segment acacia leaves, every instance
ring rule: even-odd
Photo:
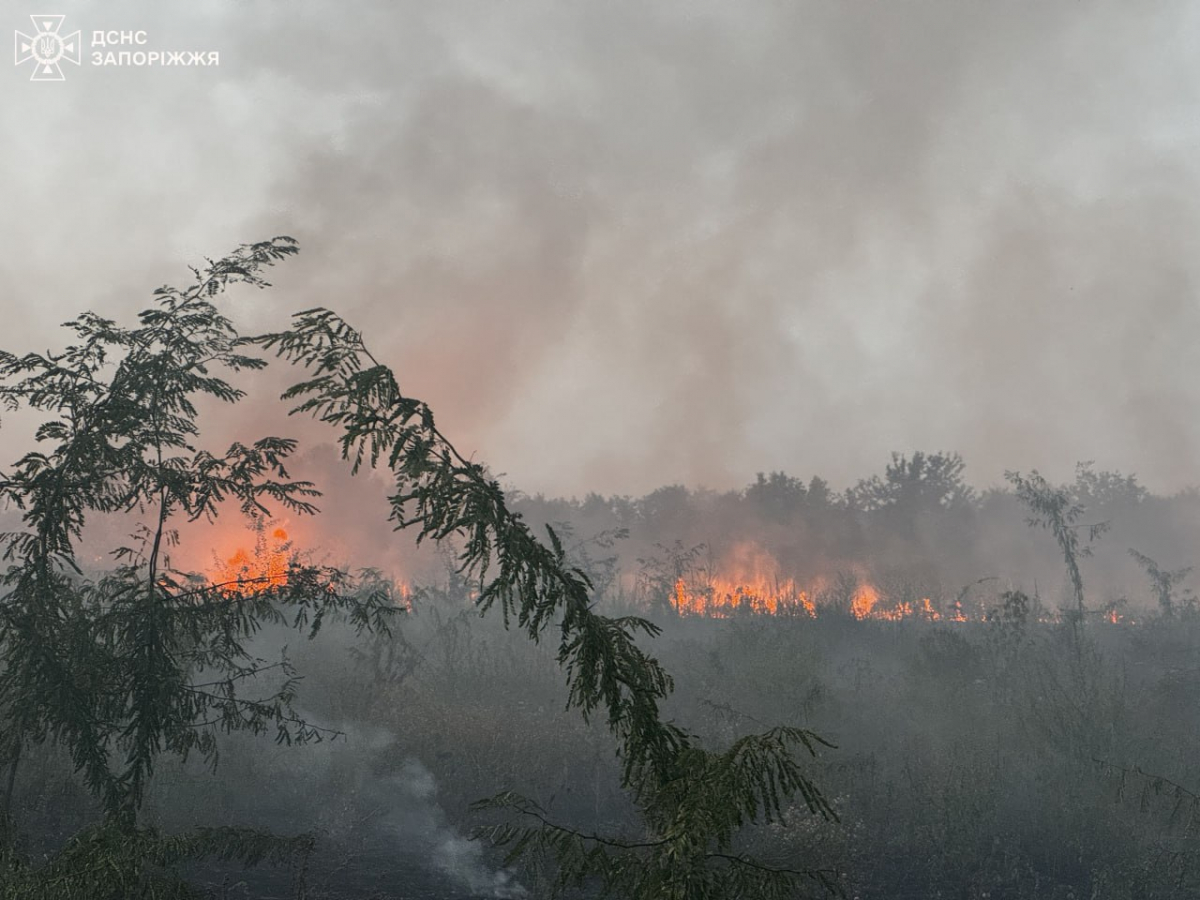
[[[253,655],[251,640],[268,623],[304,629],[313,637],[329,615],[347,618],[358,628],[385,632],[399,606],[389,584],[373,572],[354,574],[292,560],[284,583],[237,591],[173,569],[168,552],[178,539],[171,520],[213,519],[234,504],[249,516],[267,514],[269,502],[297,514],[315,513],[316,486],[290,477],[286,465],[297,443],[278,436],[235,442],[219,453],[202,447],[197,417],[200,397],[234,404],[245,395],[227,376],[264,367],[212,300],[234,281],[266,286],[260,270],[297,252],[290,237],[249,245],[195,273],[195,283],[184,289],[163,286],[132,328],[87,312],[66,324],[72,342],[58,354],[0,354],[0,401],[9,410],[30,409],[43,419],[34,436],[37,446],[0,477],[0,499],[21,511],[23,529],[0,535],[5,568],[0,573],[0,753],[7,784],[0,808],[0,851],[28,889],[14,896],[65,896],[60,868],[82,854],[101,866],[114,897],[131,884],[145,887],[139,866],[168,852],[207,848],[204,834],[160,839],[139,828],[138,814],[157,761],[164,754],[217,761],[217,734],[236,731],[271,732],[283,744],[320,739],[327,732],[303,720],[294,709],[298,677],[285,655],[273,663]],[[102,841],[79,839],[37,872],[12,862],[12,789],[25,748],[49,741],[62,746],[103,812]],[[89,519],[111,513],[129,514],[136,523],[130,543],[110,550],[116,566],[102,577],[84,573],[75,555]]]
[[[359,333],[328,310],[310,310],[296,315],[291,331],[259,337],[263,347],[312,370],[315,377],[294,386],[283,397],[296,402],[293,413],[307,413],[339,429],[343,455],[354,465],[386,463],[395,477],[390,515],[397,528],[417,527],[417,540],[462,538],[458,571],[480,582],[477,603],[483,612],[498,604],[506,623],[513,620],[536,641],[552,623],[559,627],[559,661],[568,672],[571,704],[586,716],[602,707],[621,742],[626,784],[636,785],[646,770],[658,772],[667,768],[687,739],[679,729],[661,720],[658,703],[671,691],[671,680],[655,660],[642,652],[634,639],[637,632],[657,634],[656,625],[634,617],[609,619],[591,609],[591,584],[584,572],[567,564],[563,547],[551,529],[549,547],[536,539],[520,516],[509,511],[499,484],[479,465],[465,460],[437,429],[427,404],[403,396],[391,371],[370,355]]]
[[[551,821],[533,801],[508,792],[478,804],[477,809],[512,813],[533,823],[508,822],[480,831],[483,836],[510,849],[510,857],[549,855],[558,868],[558,888],[587,882],[618,896],[644,898],[791,897],[801,885],[834,890],[833,873],[772,867],[732,850],[736,833],[749,823],[778,821],[783,803],[799,793],[813,814],[834,819],[833,810],[796,760],[797,749],[813,754],[822,739],[802,729],[782,728],[742,738],[724,752],[705,750],[694,735],[662,717],[661,704],[674,688],[669,674],[637,645],[637,636],[656,637],[659,627],[640,617],[607,617],[593,609],[593,586],[585,573],[571,564],[556,532],[547,528],[547,543],[538,541],[520,515],[509,510],[499,484],[480,465],[464,458],[437,428],[429,406],[402,393],[393,373],[370,353],[360,333],[328,309],[311,309],[295,315],[291,329],[254,339],[266,349],[308,370],[311,376],[282,395],[294,404],[292,413],[311,415],[338,430],[342,453],[354,468],[386,466],[395,478],[390,517],[397,529],[415,527],[418,540],[459,541],[458,572],[478,584],[477,604],[483,613],[498,605],[506,624],[514,622],[537,642],[552,625],[558,633],[558,661],[567,676],[568,704],[587,718],[602,711],[618,745],[623,781],[642,811],[645,835],[632,841],[581,833]]]
[[[570,706],[587,718],[602,716],[617,742],[623,781],[641,811],[642,833],[632,840],[577,832],[549,820],[534,803],[507,793],[481,805],[517,816],[485,834],[517,855],[552,854],[563,885],[583,882],[629,898],[784,897],[803,887],[834,888],[830,872],[767,866],[738,849],[739,831],[756,822],[779,822],[785,804],[798,793],[812,813],[831,819],[833,811],[797,761],[822,741],[803,729],[777,728],[714,751],[662,714],[673,680],[637,640],[658,635],[657,625],[636,616],[603,616],[593,607],[594,586],[552,529],[539,541],[482,465],[464,458],[438,429],[429,406],[402,393],[391,370],[370,355],[360,333],[328,309],[302,311],[287,331],[245,339],[212,302],[232,282],[264,286],[261,270],[297,252],[294,240],[280,238],[245,246],[203,269],[188,289],[160,288],[134,328],[88,313],[66,324],[73,342],[58,354],[0,355],[0,401],[8,410],[31,409],[43,418],[33,449],[0,478],[0,498],[21,510],[24,529],[0,536],[6,568],[0,578],[0,714],[8,740],[0,749],[12,783],[24,747],[51,740],[64,746],[106,815],[101,829],[68,846],[53,864],[36,871],[18,866],[31,897],[79,864],[108,866],[110,894],[145,884],[147,868],[218,847],[228,834],[163,839],[141,828],[136,817],[156,763],[163,753],[216,760],[218,734],[231,731],[272,732],[282,743],[318,739],[323,732],[295,715],[296,675],[286,657],[272,663],[252,655],[250,640],[272,622],[316,634],[330,615],[347,619],[360,629],[385,632],[399,605],[378,573],[347,573],[292,561],[285,583],[213,585],[172,568],[173,519],[213,519],[231,504],[254,516],[273,503],[298,514],[315,512],[316,487],[288,475],[295,442],[278,436],[234,443],[221,452],[204,448],[196,421],[199,397],[235,404],[244,394],[229,378],[264,367],[255,346],[305,368],[309,376],[284,394],[296,413],[312,415],[336,429],[343,455],[353,467],[387,467],[395,481],[389,518],[396,529],[415,528],[418,540],[456,541],[459,573],[476,585],[480,611],[496,609],[535,642],[555,633]],[[99,579],[83,574],[75,556],[87,520],[99,513],[127,513],[143,519],[129,545],[113,549],[117,568]],[[11,808],[11,789],[0,812],[4,824]]]

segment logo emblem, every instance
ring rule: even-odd
[[[37,30],[32,37],[19,31],[15,32],[15,65],[20,65],[30,60],[35,61],[31,81],[64,81],[65,77],[60,64],[63,59],[77,65],[81,64],[82,48],[79,31],[62,36],[60,32],[65,15],[30,15],[31,20]]]

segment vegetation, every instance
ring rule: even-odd
[[[316,309],[297,314],[291,331],[265,335],[255,342],[310,370],[313,377],[288,390],[284,399],[299,400],[293,412],[310,413],[340,431],[343,456],[354,466],[386,464],[396,478],[391,515],[398,528],[417,527],[417,541],[462,539],[456,574],[480,584],[476,605],[484,612],[498,605],[506,625],[513,621],[537,642],[552,624],[558,631],[557,660],[567,677],[567,705],[588,718],[601,711],[617,741],[622,786],[630,791],[643,816],[642,834],[635,840],[585,833],[551,821],[536,802],[509,791],[477,804],[476,809],[513,811],[520,820],[485,829],[484,836],[510,849],[508,861],[549,856],[558,868],[557,888],[596,884],[604,893],[628,898],[714,898],[753,895],[765,898],[791,896],[808,881],[832,890],[833,874],[818,868],[791,869],[767,865],[733,847],[741,826],[757,821],[778,822],[787,803],[798,794],[812,813],[833,819],[834,812],[793,755],[798,748],[814,755],[822,739],[805,729],[783,726],[739,738],[726,750],[707,749],[696,735],[662,718],[659,707],[674,685],[657,661],[637,647],[636,635],[658,636],[660,628],[640,616],[605,617],[594,609],[593,583],[585,571],[571,565],[555,529],[547,528],[548,546],[537,541],[521,517],[509,510],[501,487],[480,465],[465,460],[438,430],[427,405],[402,394],[392,372],[372,356],[359,333],[329,310]]]
[[[1014,486],[1017,496],[1030,511],[1029,525],[1050,530],[1063,556],[1075,602],[1073,626],[1078,644],[1081,640],[1081,631],[1085,617],[1085,598],[1081,571],[1079,564],[1080,558],[1092,555],[1089,543],[1108,529],[1108,523],[1081,524],[1079,520],[1087,508],[1076,500],[1069,489],[1052,487],[1036,470],[1027,477],[1015,472],[1006,472],[1006,478]],[[1080,543],[1080,532],[1086,533],[1085,543]]]
[[[655,651],[678,685],[663,709],[715,746],[730,746],[741,731],[787,719],[827,736],[839,746],[814,760],[811,773],[839,816],[830,824],[810,815],[801,797],[784,809],[781,823],[744,829],[739,845],[781,867],[821,864],[839,872],[845,893],[863,898],[1008,897],[1026,900],[1188,898],[1200,891],[1200,860],[1195,843],[1196,812],[1186,793],[1200,787],[1200,768],[1195,757],[1197,660],[1200,621],[1188,614],[1131,626],[1090,625],[1079,678],[1069,625],[1049,622],[1036,597],[999,586],[975,589],[992,614],[985,622],[857,621],[847,615],[816,618],[745,615],[724,619],[661,616]],[[566,688],[552,666],[555,648],[512,640],[499,619],[475,617],[469,590],[442,590],[420,598],[403,628],[418,662],[408,678],[387,683],[350,669],[323,690],[328,708],[397,734],[396,754],[426,760],[445,810],[462,810],[498,783],[534,798],[548,819],[577,832],[638,840],[643,814],[619,787],[620,767],[603,721],[587,725],[565,707]],[[516,872],[532,897],[546,896],[560,877],[555,865],[528,860]],[[358,851],[358,837],[375,834],[366,827],[343,838],[352,868],[385,867],[388,857]],[[314,646],[297,663],[315,671],[330,659]],[[332,896],[360,896],[336,878],[327,887]],[[355,795],[327,793],[330,808]],[[359,799],[363,818],[376,808],[370,798]]]
[[[885,471],[842,492],[777,471],[727,494],[669,486],[639,499],[590,495],[579,502],[518,496],[457,450],[348,323],[323,308],[297,314],[288,330],[243,338],[215,304],[233,282],[263,286],[262,269],[296,252],[282,237],[210,262],[187,289],[162,288],[134,328],[86,314],[69,323],[73,342],[59,354],[0,355],[0,392],[8,410],[37,415],[37,445],[0,477],[0,490],[21,524],[2,536],[6,565],[0,604],[0,898],[390,896],[401,877],[410,896],[697,898],[824,896],[1130,900],[1196,897],[1200,884],[1195,838],[1200,777],[1194,752],[1200,625],[1184,569],[1166,570],[1140,551],[1095,556],[1085,589],[1081,561],[1108,520],[1122,541],[1174,559],[1194,545],[1197,496],[1153,497],[1130,477],[1080,466],[1070,486],[1010,472],[1011,490],[971,491],[956,454],[894,455]],[[237,403],[236,376],[261,369],[270,353],[307,371],[284,399],[333,428],[349,471],[387,473],[391,526],[449,554],[443,580],[416,589],[409,609],[383,575],[291,558],[284,577],[218,583],[175,567],[181,523],[243,513],[259,531],[270,512],[316,513],[317,485],[291,477],[298,445],[278,436],[206,449],[199,421],[202,402]],[[722,620],[685,615],[680,583],[708,588],[725,567],[768,584],[813,583],[819,617],[797,604],[763,616],[744,603]],[[134,530],[101,573],[83,560],[84,533],[106,520]],[[906,621],[856,620],[855,599],[869,581],[883,606],[924,610]],[[1065,585],[1065,610],[1045,601],[1038,582]],[[1021,517],[1054,536],[1059,556],[1020,526]],[[281,654],[265,649],[298,633],[307,639]]]
[[[248,642],[265,623],[286,621],[315,635],[327,615],[346,614],[360,629],[385,631],[396,607],[385,583],[323,567],[293,565],[285,583],[248,596],[221,585],[201,583],[172,568],[169,553],[179,538],[173,520],[213,519],[231,502],[247,515],[268,513],[268,501],[299,514],[315,513],[313,485],[289,479],[285,464],[295,442],[270,436],[216,453],[196,447],[197,396],[235,403],[243,394],[216,373],[260,369],[263,362],[241,354],[236,333],[211,300],[232,281],[264,285],[257,271],[295,251],[287,240],[249,246],[208,267],[188,290],[161,288],[137,327],[125,328],[88,312],[67,324],[75,341],[59,354],[0,355],[0,397],[10,411],[28,408],[44,415],[35,435],[40,448],[22,456],[0,482],[5,502],[21,511],[24,529],[0,535],[6,566],[0,609],[0,713],[4,721],[3,871],[2,897],[116,897],[186,895],[187,887],[172,871],[175,860],[211,854],[251,861],[291,854],[307,846],[307,839],[275,839],[234,829],[214,829],[166,838],[140,825],[138,815],[160,756],[199,757],[216,766],[218,733],[272,731],[281,743],[319,740],[324,732],[297,715],[294,705],[297,676],[286,656],[270,664],[252,655]],[[63,748],[103,815],[97,823],[72,838],[49,862],[34,871],[18,851],[14,793],[24,754],[47,742]],[[90,517],[124,513],[135,526],[130,542],[111,551],[116,567],[97,577],[84,573],[76,552]]]
[[[761,896],[784,895],[801,879],[829,880],[820,870],[773,869],[731,848],[739,827],[759,818],[774,822],[797,792],[816,814],[833,815],[792,754],[795,747],[813,752],[820,739],[800,728],[776,727],[719,751],[704,749],[694,734],[661,719],[659,706],[672,690],[670,677],[634,640],[659,628],[638,616],[606,617],[593,610],[592,583],[583,571],[568,564],[563,544],[550,528],[548,546],[538,542],[481,466],[464,460],[437,430],[429,407],[402,394],[390,370],[372,359],[357,333],[328,310],[302,312],[289,332],[243,340],[211,301],[233,280],[265,285],[257,271],[297,251],[293,240],[279,238],[245,247],[208,267],[186,291],[163,287],[135,329],[87,313],[68,324],[77,341],[59,355],[0,356],[4,402],[48,414],[35,437],[50,449],[26,454],[2,483],[6,499],[22,510],[25,530],[4,536],[8,567],[2,604],[0,707],[6,719],[8,783],[4,810],[6,887],[10,896],[132,896],[188,893],[170,866],[183,855],[236,855],[249,862],[290,844],[224,831],[167,839],[139,826],[138,815],[159,755],[217,757],[216,732],[275,730],[280,742],[315,740],[322,732],[294,712],[295,675],[286,658],[271,666],[251,656],[246,643],[265,621],[282,621],[285,608],[314,635],[327,614],[344,613],[361,628],[384,630],[396,606],[383,584],[365,584],[333,569],[293,565],[285,583],[251,595],[193,581],[169,565],[173,517],[213,519],[232,500],[247,514],[267,514],[266,499],[298,513],[315,513],[313,485],[288,479],[285,462],[295,442],[273,437],[232,445],[223,455],[196,448],[196,394],[234,403],[243,393],[209,370],[252,371],[266,364],[242,351],[255,343],[309,369],[313,376],[284,395],[341,432],[342,449],[354,468],[385,461],[397,480],[391,515],[398,528],[417,526],[418,540],[463,538],[458,573],[481,584],[477,604],[483,612],[495,605],[535,641],[553,624],[559,631],[558,661],[568,675],[569,703],[586,717],[601,712],[618,741],[623,781],[645,814],[646,839],[632,844],[574,832],[546,821],[534,803],[507,792],[482,805],[537,819],[542,827],[497,826],[489,834],[515,854],[553,849],[563,885],[593,881],[624,896],[723,896],[752,887]],[[24,747],[49,741],[64,747],[104,818],[35,872],[15,851],[12,795]],[[144,516],[130,545],[112,551],[119,567],[97,580],[84,576],[75,552],[89,516],[106,512]],[[239,691],[275,667],[284,680],[266,696],[248,698]]]
[[[1176,606],[1175,589],[1191,574],[1193,566],[1171,571],[1161,569],[1153,559],[1131,548],[1128,552],[1143,569],[1150,580],[1157,601],[1163,616],[1170,618],[1176,614]]]

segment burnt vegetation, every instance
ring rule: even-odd
[[[1061,486],[1036,473],[1008,473],[1006,487],[976,493],[955,453],[895,454],[883,472],[839,492],[822,479],[762,473],[744,491],[716,492],[668,486],[641,498],[524,496],[460,453],[352,325],[326,309],[303,311],[278,333],[241,336],[218,306],[231,283],[266,286],[261,271],[297,251],[280,237],[209,262],[186,289],[163,288],[133,327],[87,313],[67,324],[72,342],[57,354],[0,354],[0,395],[10,412],[37,418],[34,446],[0,476],[8,512],[0,619],[0,898],[267,897],[964,898],[1184,898],[1198,895],[1200,615],[1188,584],[1200,523],[1200,496],[1154,497],[1133,478],[1084,464]],[[190,523],[244,516],[261,537],[268,515],[320,516],[320,485],[291,476],[296,441],[271,435],[212,449],[197,423],[199,402],[238,403],[246,376],[273,362],[300,379],[281,398],[291,412],[327,424],[347,471],[387,487],[386,517],[366,527],[442,548],[443,574],[401,586],[396,573],[344,568],[292,550],[264,576],[214,577],[175,566]],[[100,566],[84,563],[80,544],[98,520],[119,521],[129,534]]]

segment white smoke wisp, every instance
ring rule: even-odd
[[[418,760],[409,758],[398,771],[378,785],[379,794],[390,796],[389,811],[379,821],[380,827],[390,830],[410,849],[420,852],[436,869],[473,894],[502,900],[526,897],[527,892],[508,870],[494,870],[485,862],[481,845],[462,836],[451,823],[436,799],[437,787],[435,778]]]

